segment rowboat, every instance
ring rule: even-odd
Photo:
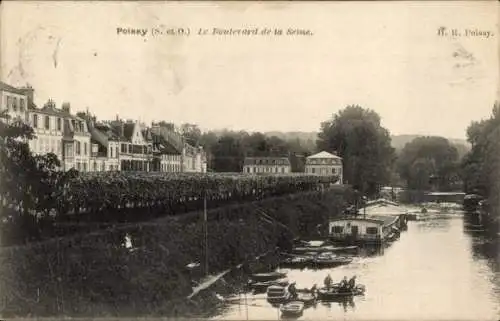
[[[284,267],[297,268],[304,268],[312,263],[314,257],[310,256],[294,256],[296,257],[292,257],[284,259],[280,264],[280,266]]]
[[[290,281],[286,278],[282,278],[282,279],[268,281],[262,282],[251,282],[250,281],[249,286],[256,291],[260,291],[265,292],[269,286],[275,285],[284,286],[288,285]]]
[[[262,273],[254,274],[250,277],[257,282],[264,282],[278,279],[283,278],[286,276],[286,273],[280,272],[272,272],[268,273]]]
[[[340,286],[337,284],[336,284],[329,289],[325,288],[320,288],[317,293],[318,293],[318,298],[322,300],[329,300],[338,298],[355,296],[359,295],[363,295],[365,292],[365,286],[360,284],[355,286],[354,289],[346,290],[341,290]]]
[[[303,312],[304,306],[304,302],[298,301],[293,301],[288,303],[284,304],[280,307],[280,310],[283,314],[288,315],[299,315]]]
[[[286,286],[272,285],[267,288],[267,301],[273,304],[276,303],[282,303],[287,301],[291,298],[291,294],[288,290],[288,286]]]
[[[309,293],[297,293],[297,297],[296,300],[299,301],[300,301],[307,305],[311,304],[315,302],[316,298],[313,294]]]
[[[342,256],[336,256],[335,254],[327,252],[328,253],[323,253],[318,255],[318,256],[313,259],[313,263],[318,267],[333,267],[345,264],[347,264],[351,263],[353,259],[348,257]]]

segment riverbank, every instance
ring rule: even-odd
[[[188,302],[185,298],[191,294],[196,281],[200,280],[204,271],[199,269],[186,269],[187,264],[195,262],[205,265],[205,244],[208,244],[208,265],[210,274],[219,273],[276,248],[289,248],[294,237],[318,232],[317,225],[327,217],[340,214],[350,191],[345,187],[340,186],[323,192],[309,192],[267,199],[246,204],[230,206],[209,211],[207,224],[208,232],[205,240],[203,213],[195,212],[180,216],[163,218],[148,222],[117,226],[104,231],[43,242],[22,247],[4,248],[0,250],[0,263],[3,269],[0,278],[0,300],[2,304],[0,312],[3,317],[46,316],[104,317],[115,316],[186,316],[188,311],[197,311],[196,305],[210,304],[203,291]]]

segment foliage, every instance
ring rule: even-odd
[[[244,157],[264,157],[268,156],[289,157],[292,167],[292,172],[304,172],[304,156],[307,156],[310,152],[308,147],[302,145],[298,139],[288,141],[276,136],[268,136],[261,133],[254,133],[250,134],[244,131],[237,132],[229,131],[225,131],[219,134],[212,132],[204,133],[201,140],[203,142],[208,155],[208,167],[218,172],[241,172],[243,168]]]
[[[490,199],[490,204],[499,204],[500,186],[499,187],[500,167],[500,102],[495,102],[491,116],[487,119],[479,121],[473,121],[467,129],[467,139],[472,145],[472,149],[464,158],[461,165],[464,188],[466,193],[476,193],[481,195]]]
[[[146,173],[124,172],[101,172],[99,173],[83,173],[69,182],[66,193],[68,206],[76,211],[82,208],[94,211],[110,210],[112,208],[141,207],[150,207],[158,204],[185,203],[192,201],[199,203],[206,193],[208,200],[227,199],[245,199],[288,194],[303,191],[317,190],[323,184],[336,183],[337,177],[322,177],[297,174],[255,175],[246,175],[239,173],[224,174],[220,173],[209,174],[183,173]]]
[[[343,158],[344,180],[358,189],[369,195],[377,194],[381,185],[387,184],[390,180],[392,167],[396,154],[391,146],[389,131],[381,126],[379,115],[374,111],[357,106],[348,106],[341,110],[329,120],[322,123],[320,132],[318,136],[317,146],[319,150],[334,151]]]
[[[199,280],[203,271],[188,272],[186,265],[193,262],[203,263],[205,251],[204,225],[199,215],[178,218],[166,217],[158,220],[114,228],[104,231],[34,244],[29,246],[0,249],[0,263],[3,268],[0,280],[0,299],[3,303],[0,312],[4,317],[33,315],[40,316],[82,316],[107,317],[115,315],[120,317],[157,314],[175,315],[175,311],[161,308],[170,305],[178,309],[187,303],[184,298],[192,291],[192,280]],[[277,245],[291,243],[291,236],[278,224],[258,218],[257,206],[273,218],[283,222],[291,216],[302,231],[313,230],[321,215],[336,215],[332,208],[341,206],[345,188],[339,186],[331,192],[320,193],[314,192],[266,199],[255,204],[239,204],[229,208],[220,208],[209,212],[208,231],[209,274],[214,274],[274,249]],[[126,248],[125,236],[130,236],[132,248]]]
[[[430,136],[426,137],[418,137],[406,144],[401,152],[397,162],[397,169],[400,176],[406,181],[408,189],[417,190],[428,190],[434,187],[441,191],[450,191],[457,187],[459,182],[458,171],[458,150],[446,139],[441,137]]]

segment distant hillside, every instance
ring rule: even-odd
[[[265,135],[270,136],[276,136],[283,139],[288,141],[298,139],[302,143],[310,146],[315,145],[317,137],[317,132],[283,132],[273,131],[264,133]],[[405,145],[405,144],[422,135],[395,135],[391,136],[392,146],[397,150],[401,150]],[[462,139],[458,139],[448,138],[449,141],[454,144],[457,148],[460,156],[463,156],[470,148],[470,144],[466,140]]]
[[[404,148],[405,144],[410,142],[414,139],[421,136],[422,135],[393,135],[392,137],[391,135],[392,145],[393,147],[398,150]],[[459,139],[447,138],[450,142],[456,145],[462,145],[468,150],[470,147],[470,145],[467,141],[463,139]]]

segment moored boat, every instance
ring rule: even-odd
[[[325,252],[327,253],[322,253],[315,257],[313,260],[315,266],[320,268],[323,267],[333,267],[345,264],[347,264],[351,263],[353,259],[348,257],[342,256],[338,256],[330,252]]]
[[[284,314],[289,315],[299,315],[303,312],[304,306],[304,302],[300,301],[293,301],[288,303],[284,304],[280,307],[280,311]]]
[[[287,258],[283,260],[280,264],[280,266],[284,267],[297,268],[304,268],[312,263],[313,259],[313,257],[311,256],[307,256],[304,255],[300,256],[296,256]]]
[[[268,281],[262,282],[252,282],[252,280],[249,284],[250,287],[255,290],[261,292],[265,292],[269,286],[276,285],[281,286],[285,286],[289,284],[289,280],[287,278],[283,278],[281,279]]]
[[[288,286],[285,286],[273,285],[268,287],[266,292],[267,296],[267,301],[273,304],[276,303],[282,303],[287,301],[291,298],[291,294],[288,290]]]
[[[316,298],[312,293],[298,293],[297,296],[296,300],[299,301],[300,301],[307,305],[312,304],[315,302]]]
[[[255,280],[257,282],[263,282],[270,281],[286,277],[286,273],[280,272],[271,272],[267,273],[263,273],[253,274],[251,277],[251,279]]]

